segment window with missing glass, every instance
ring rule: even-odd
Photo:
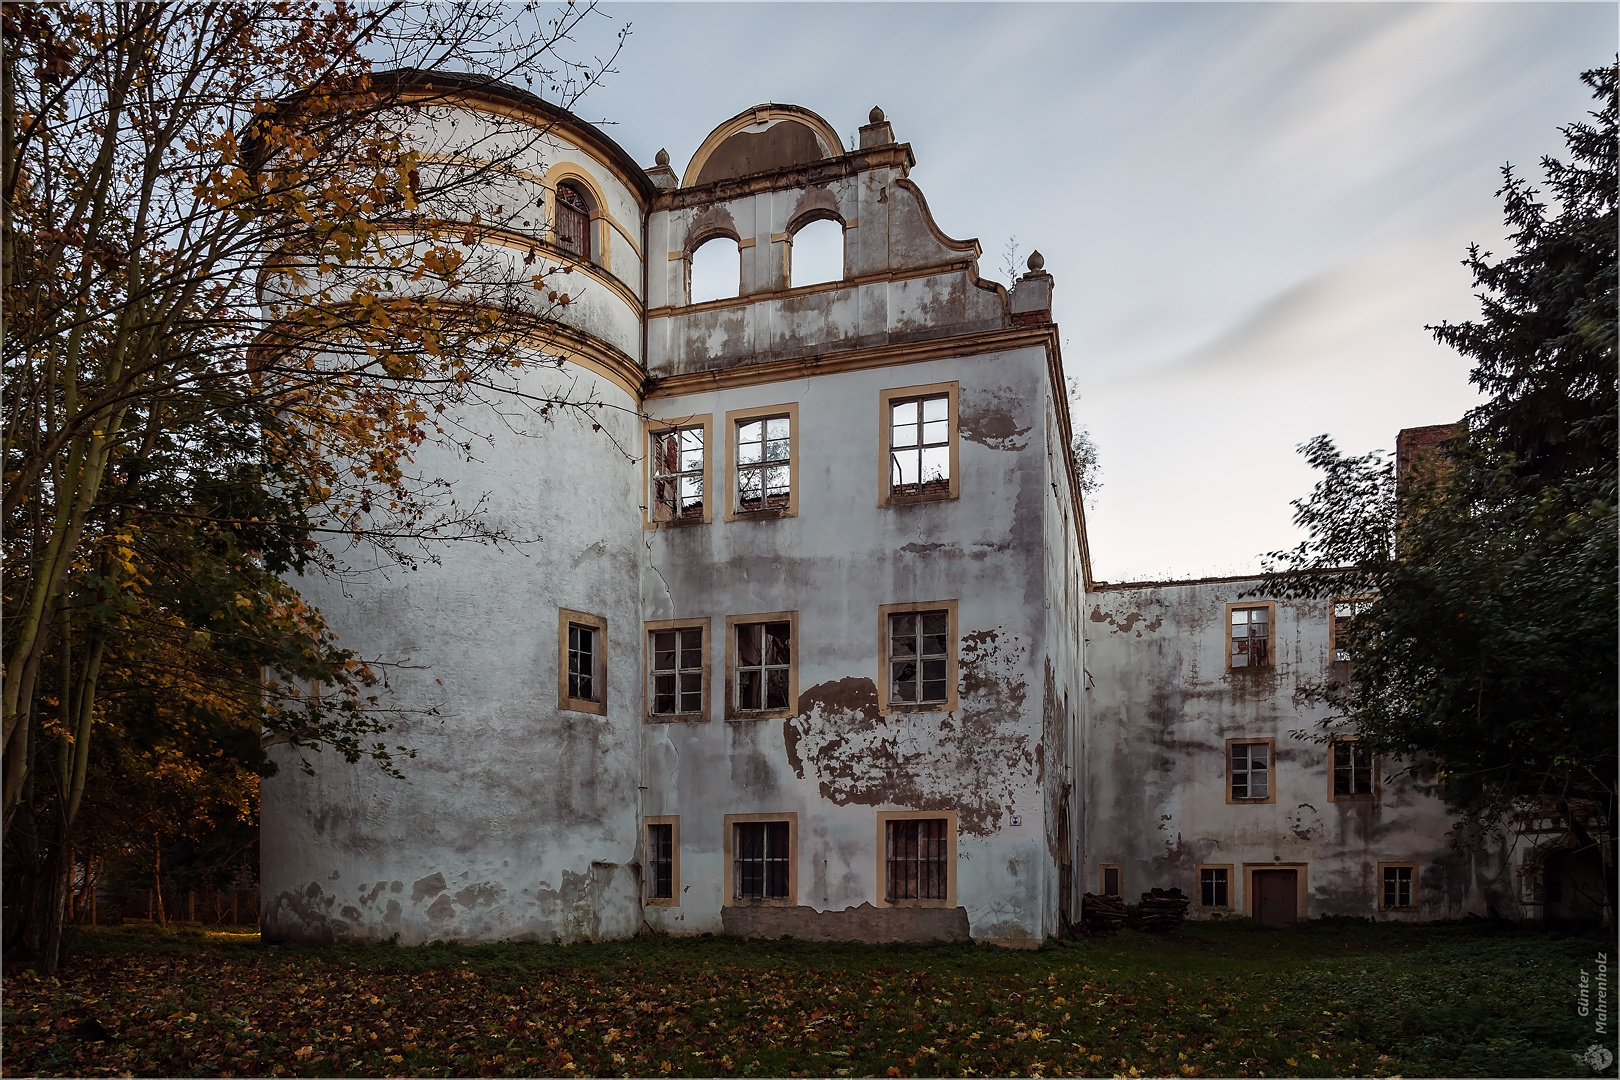
[[[941,610],[889,614],[889,683],[891,704],[945,703],[948,699],[948,612]]]
[[[1268,603],[1250,606],[1229,606],[1229,668],[1235,671],[1272,667],[1272,645],[1274,614],[1274,605]]]
[[[1229,802],[1270,802],[1273,795],[1271,779],[1272,740],[1233,740],[1228,743],[1229,773]]]
[[[1331,743],[1332,798],[1336,801],[1373,799],[1375,792],[1374,758],[1354,739],[1337,739]]]
[[[791,501],[791,459],[792,437],[790,417],[784,415],[738,421],[736,426],[737,510],[741,513],[787,510]]]
[[[736,899],[751,900],[786,899],[790,896],[791,831],[789,821],[740,821],[733,824],[733,864],[732,871],[733,895]]]
[[[957,383],[946,383],[884,391],[880,398],[884,460],[880,504],[889,504],[955,498],[958,491]]]
[[[684,523],[709,520],[705,495],[707,483],[706,458],[707,425],[691,425],[649,431],[652,493],[651,517],[655,523]]]
[[[942,817],[906,820],[890,820],[885,823],[886,867],[885,900],[892,903],[905,900],[944,901],[948,897],[949,837],[949,821]]]
[[[594,626],[570,623],[568,627],[568,697],[583,701],[595,701],[597,697],[596,662],[597,648],[597,632]]]
[[[1351,632],[1354,619],[1368,608],[1370,601],[1364,597],[1335,597],[1331,600],[1332,608],[1332,622],[1331,626],[1332,640],[1331,650],[1333,664],[1349,664],[1353,658],[1351,646]]]
[[[758,713],[790,709],[793,696],[793,621],[785,618],[762,621],[739,621],[734,623],[733,682],[735,689],[734,708],[737,713]]]

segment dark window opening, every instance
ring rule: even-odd
[[[890,901],[905,900],[947,900],[948,868],[947,819],[923,819],[904,821],[889,821],[886,826],[887,868],[886,899]]]
[[[1102,874],[1102,890],[1104,896],[1121,896],[1121,889],[1120,870],[1116,867],[1104,867]]]
[[[582,193],[574,185],[563,183],[556,187],[555,206],[554,237],[558,246],[588,262],[591,256],[589,207]]]
[[[893,614],[889,615],[890,649],[889,657],[890,699],[892,703],[943,703],[948,701],[948,613],[944,611]]]
[[[703,692],[703,632],[700,627],[655,631],[650,634],[653,658],[651,680],[652,713],[656,715],[697,714],[702,712]]]
[[[783,899],[789,896],[789,855],[790,829],[788,821],[739,823],[734,824],[734,889],[736,897],[742,899]]]
[[[596,652],[596,631],[593,627],[570,623],[568,627],[568,694],[570,698],[583,701],[596,701],[594,664]]]
[[[1220,908],[1229,907],[1229,871],[1225,868],[1201,868],[1200,875],[1201,905],[1205,907]]]
[[[673,838],[674,828],[673,823],[656,823],[647,825],[648,865],[648,895],[650,899],[673,899],[673,873],[674,857]]]
[[[741,711],[762,711],[789,708],[791,652],[791,624],[785,621],[736,625],[736,655],[737,709]]]
[[[1387,908],[1409,908],[1413,906],[1412,890],[1413,878],[1413,868],[1409,866],[1394,866],[1383,868],[1383,898],[1382,907]]]
[[[1333,743],[1333,777],[1334,793],[1336,797],[1351,798],[1373,795],[1372,758],[1353,741],[1347,740]]]

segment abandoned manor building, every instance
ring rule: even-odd
[[[535,435],[505,424],[471,456],[425,449],[421,467],[461,483],[510,534],[544,537],[530,546],[455,545],[415,571],[300,584],[348,649],[395,660],[383,694],[415,756],[398,762],[403,778],[318,755],[311,774],[285,746],[262,790],[262,921],[267,938],[286,940],[594,941],[653,931],[880,941],[937,938],[1032,946],[1079,918],[1083,895],[1181,888],[1195,917],[1284,922],[1330,914],[1396,919],[1573,914],[1582,873],[1551,840],[1457,835],[1429,774],[1367,757],[1352,738],[1322,738],[1325,710],[1297,693],[1353,662],[1334,634],[1360,601],[1268,598],[1260,578],[1112,584],[1092,579],[1050,275],[1038,254],[1010,287],[979,277],[979,242],[951,238],[908,175],[914,155],[877,108],[852,139],[804,107],[762,104],[715,127],[678,177],[664,153],[645,168],[597,128],[519,89],[468,82],[447,106],[464,132],[495,116],[542,130],[532,163],[505,180],[502,198],[533,201],[530,249],[544,266],[569,266],[570,303],[556,312],[559,363],[523,369],[525,391],[602,403],[589,424],[565,412]]]

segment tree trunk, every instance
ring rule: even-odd
[[[59,837],[45,839],[44,857],[40,860],[32,883],[28,915],[28,924],[24,931],[24,945],[34,960],[39,975],[55,976],[60,959],[64,920],[71,883],[72,863],[71,849]]]
[[[158,833],[153,833],[154,854],[153,875],[153,886],[154,906],[152,917],[155,924],[162,925],[166,924],[160,875],[161,869],[161,851]]]

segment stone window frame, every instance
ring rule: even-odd
[[[1364,794],[1337,795],[1335,791],[1335,759],[1337,746],[1344,744],[1355,744],[1358,740],[1353,736],[1334,736],[1328,741],[1326,762],[1327,768],[1327,796],[1329,802],[1360,803],[1377,803],[1381,796],[1377,755],[1369,755],[1370,759],[1368,769],[1371,774],[1371,792]]]
[[[712,629],[713,619],[708,617],[653,620],[644,622],[644,716],[647,723],[661,724],[676,723],[708,723],[712,718]],[[657,714],[653,712],[653,667],[654,651],[651,645],[651,634],[656,631],[694,629],[700,629],[704,637],[701,647],[702,665],[702,704],[700,713]]]
[[[607,621],[605,617],[571,609],[559,608],[558,625],[558,710],[580,712],[606,716],[608,691],[607,672]],[[597,691],[596,699],[575,698],[569,694],[568,678],[569,629],[571,624],[592,628],[595,632],[596,646],[594,659],[593,684]]]
[[[1254,871],[1277,870],[1296,870],[1296,921],[1305,922],[1309,916],[1307,904],[1309,896],[1308,875],[1308,864],[1304,862],[1271,862],[1267,863],[1244,863],[1242,868],[1243,898],[1243,914],[1251,920],[1257,917],[1254,910],[1256,894],[1253,878]]]
[[[898,811],[879,811],[876,815],[876,885],[874,903],[877,908],[915,907],[920,908],[955,908],[957,904],[957,875],[958,819],[956,810],[902,810]],[[887,837],[888,823],[892,821],[941,820],[947,821],[946,896],[944,900],[903,899],[890,901],[886,899],[887,887]]]
[[[1121,864],[1099,864],[1098,869],[1098,896],[1117,896],[1123,899],[1124,893],[1124,879],[1123,868]],[[1110,869],[1116,872],[1120,892],[1110,894],[1107,889],[1107,873]]]
[[[650,815],[643,819],[644,850],[647,852],[645,882],[643,889],[643,901],[647,906],[660,907],[679,907],[681,892],[680,869],[680,815]],[[651,856],[650,827],[654,825],[671,825],[671,896],[667,898],[654,898],[649,895],[651,878]]]
[[[780,272],[784,290],[803,289],[841,285],[849,279],[850,257],[848,232],[856,223],[845,220],[840,213],[829,207],[813,207],[791,220],[782,233],[771,235],[772,244],[782,244]],[[842,253],[842,264],[840,276],[829,281],[806,284],[794,284],[792,276],[792,250],[796,235],[806,227],[821,221],[831,221],[839,227]]]
[[[887,715],[905,713],[954,712],[959,710],[959,666],[958,599],[879,605],[878,667],[879,715]],[[889,628],[889,615],[943,611],[947,613],[947,699],[943,702],[894,702],[890,701],[889,654],[891,643]]]
[[[1236,909],[1238,877],[1235,864],[1199,864],[1196,868],[1197,879],[1194,888],[1194,904],[1199,910],[1214,911],[1231,911]],[[1226,872],[1227,901],[1226,905],[1209,905],[1203,903],[1202,878],[1204,870],[1222,870]]]
[[[1263,805],[1275,803],[1277,794],[1276,740],[1273,736],[1262,738],[1230,738],[1226,740],[1223,769],[1225,800],[1228,805]],[[1265,798],[1235,798],[1232,793],[1232,749],[1238,745],[1253,745],[1262,743],[1268,747],[1267,766],[1268,792]]]
[[[1277,605],[1276,600],[1226,602],[1224,621],[1224,665],[1227,673],[1241,676],[1254,672],[1273,671],[1277,669],[1278,636]],[[1234,667],[1232,663],[1232,613],[1237,610],[1249,610],[1263,608],[1268,610],[1269,641],[1268,664]]]
[[[879,392],[879,472],[878,503],[880,507],[955,500],[960,496],[960,381],[949,381],[886,389]],[[891,492],[892,472],[891,449],[892,427],[892,404],[912,399],[942,396],[948,396],[949,464],[948,492],[911,495],[895,495]]]
[[[1382,861],[1377,864],[1376,897],[1378,911],[1383,912],[1419,913],[1420,909],[1420,866],[1418,862],[1407,860]],[[1386,905],[1384,891],[1386,870],[1406,868],[1411,870],[1411,883],[1410,904],[1404,906],[1394,905]]]
[[[767,719],[781,719],[798,714],[799,664],[802,648],[799,625],[799,611],[793,610],[727,616],[725,622],[725,670],[723,715],[727,722],[742,722]],[[755,624],[787,620],[790,624],[790,637],[788,707],[779,709],[741,710],[736,706],[736,626]]]
[[[722,907],[798,907],[798,812],[771,813],[726,814],[723,818],[722,851],[723,861],[723,884]],[[743,898],[735,896],[734,867],[735,825],[759,822],[785,822],[789,824],[788,885],[788,896],[780,898]]]
[[[799,473],[799,401],[774,405],[726,411],[725,415],[727,456],[726,463],[727,487],[723,519],[728,522],[743,520],[767,520],[797,516],[800,490]],[[789,420],[789,495],[787,507],[744,510],[739,507],[739,446],[738,429],[745,421],[785,417]]]
[[[713,438],[714,414],[693,414],[682,418],[649,419],[643,422],[642,452],[643,529],[647,530],[663,528],[679,528],[713,523],[715,459],[716,451]],[[703,513],[701,517],[658,520],[656,516],[656,498],[653,469],[654,450],[652,438],[656,435],[690,428],[702,428],[704,447],[703,477],[704,493]]]

